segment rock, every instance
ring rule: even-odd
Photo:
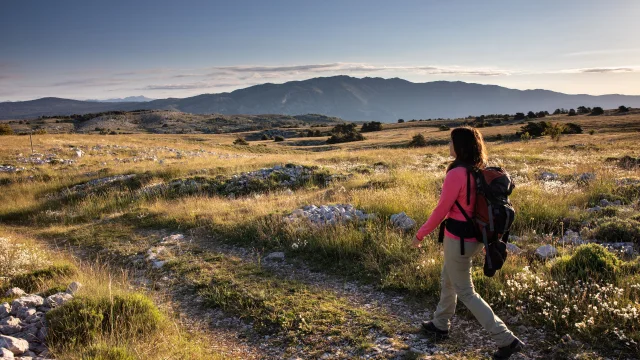
[[[11,313],[16,316],[21,310],[23,311],[27,310],[23,308],[34,308],[40,306],[44,304],[44,300],[41,296],[35,295],[27,295],[29,296],[24,296],[17,299],[12,302],[11,307]]]
[[[166,263],[166,261],[158,260],[152,260],[152,264],[153,268],[158,269],[162,268]]]
[[[516,255],[521,253],[522,251],[518,246],[512,243],[506,243],[506,248],[508,252],[509,253],[516,254]]]
[[[539,179],[545,181],[554,181],[559,179],[559,175],[554,173],[544,171],[541,175],[540,173]]]
[[[7,303],[3,303],[1,304],[0,305],[0,320],[9,316],[11,311],[11,306]]]
[[[72,282],[67,288],[66,293],[69,294],[73,295],[77,293],[82,286],[83,285],[79,282]]]
[[[634,243],[630,242],[619,242],[617,243],[602,243],[601,245],[613,252],[618,252],[625,256],[625,257],[630,258],[635,254]]]
[[[12,352],[5,348],[0,348],[0,359],[5,360],[12,360],[14,359],[14,355]]]
[[[566,230],[565,234],[561,240],[563,244],[569,244],[578,245],[582,244],[587,243],[587,241],[582,239],[579,233],[571,230]]]
[[[6,298],[7,297],[13,297],[11,298],[17,297],[21,297],[27,295],[26,292],[19,288],[15,287],[10,289],[5,293]]]
[[[404,231],[408,231],[412,229],[416,226],[416,222],[405,214],[406,213],[402,212],[400,213],[391,215],[390,219],[394,226],[398,227],[399,228]]]
[[[551,245],[547,244],[539,247],[536,249],[535,254],[541,258],[542,260],[546,260],[555,257],[558,253],[556,249],[556,248]]]
[[[0,335],[0,348],[4,348],[9,350],[15,355],[20,355],[29,349],[29,345],[28,341],[9,336]]]
[[[7,318],[6,318],[1,321],[0,320],[0,325],[8,326],[19,325],[20,325],[20,319],[16,317],[11,316]]]
[[[268,261],[283,261],[285,260],[285,256],[284,252],[273,252],[269,254],[264,258],[264,259]]]
[[[81,158],[84,154],[84,153],[85,152],[80,149],[75,149],[75,154],[77,158]]]
[[[54,308],[64,304],[64,303],[73,299],[73,295],[72,295],[68,293],[61,293],[63,292],[49,296],[45,301],[45,305],[51,308]]]
[[[599,206],[596,206],[592,208],[588,208],[587,211],[588,212],[598,212],[602,210],[603,209]]]
[[[596,175],[593,173],[584,173],[580,175],[579,174],[577,181],[580,183],[587,183],[592,181],[596,179]]]

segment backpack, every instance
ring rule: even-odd
[[[485,257],[484,272],[486,276],[492,277],[497,270],[501,269],[507,257],[506,243],[509,238],[509,231],[515,217],[515,211],[508,197],[512,192],[515,186],[510,176],[504,169],[497,167],[490,167],[482,169],[475,169],[464,166],[467,170],[467,205],[470,200],[470,183],[472,176],[476,183],[476,194],[475,213],[472,219],[456,199],[455,203],[467,221],[461,221],[453,219],[447,219],[441,224],[439,242],[443,241],[445,228],[453,234],[461,238],[461,254],[464,255],[464,239],[474,237],[483,241],[485,248]]]

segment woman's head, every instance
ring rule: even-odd
[[[450,153],[455,159],[454,163],[458,164],[461,163],[478,168],[482,168],[486,167],[487,157],[485,146],[482,135],[477,129],[465,126],[456,128],[451,131]]]

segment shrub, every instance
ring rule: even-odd
[[[445,125],[441,125],[440,127],[439,125],[439,130],[442,131],[449,131],[450,129],[449,127]]]
[[[496,136],[496,140],[500,141],[503,140],[503,135],[501,134],[497,134]]]
[[[0,135],[14,135],[14,132],[12,128],[7,124],[0,124]]]
[[[409,146],[414,147],[424,147],[428,145],[426,139],[423,134],[415,134],[409,144]]]
[[[39,287],[49,281],[71,276],[76,274],[77,270],[75,267],[69,264],[56,264],[51,266],[14,277],[10,283],[12,287],[18,287],[28,292],[33,292],[37,291]]]
[[[577,114],[575,110],[576,109],[570,109],[568,113],[568,116],[576,116]]]
[[[630,108],[627,107],[623,105],[622,105],[618,107],[618,112],[620,113],[624,113],[629,112]]]
[[[591,113],[590,114],[595,116],[599,115],[603,115],[604,113],[604,111],[602,107],[594,107],[591,111]]]
[[[527,142],[532,139],[531,135],[527,132],[525,132],[520,135],[520,139],[525,142]]]
[[[245,140],[241,138],[238,138],[234,140],[233,144],[236,145],[238,145],[245,146],[250,144]]]
[[[270,140],[270,138],[267,134],[263,134],[261,138],[261,140]]]
[[[564,132],[565,128],[562,124],[555,123],[547,127],[543,134],[545,135],[549,135],[554,141],[559,141],[561,136]]]
[[[625,219],[615,218],[602,224],[596,229],[595,236],[598,240],[606,242],[633,242],[640,245],[640,222],[632,219]]]
[[[382,123],[380,122],[373,121],[371,122],[366,122],[362,125],[361,132],[366,132],[381,131],[382,129]]]
[[[532,137],[539,137],[543,135],[547,129],[552,126],[550,122],[541,121],[539,122],[529,122],[525,125],[521,127],[520,132],[515,134],[518,136],[526,132]]]
[[[591,135],[594,135],[596,131],[592,129],[592,130],[589,131],[590,136]]]
[[[281,142],[285,140],[286,139],[282,136],[275,136],[274,138],[274,142]]]
[[[524,120],[526,117],[524,113],[516,113],[514,117],[514,120]]]
[[[82,355],[82,360],[136,360],[136,358],[127,351],[126,348],[120,347],[114,347],[102,345],[96,345],[98,346],[93,346],[84,351]]]
[[[343,143],[347,142],[360,141],[365,140],[364,136],[360,133],[355,131],[354,132],[343,134],[335,134],[330,137],[326,142],[328,144]]]
[[[614,281],[620,269],[621,262],[617,257],[602,246],[597,244],[588,244],[579,246],[571,257],[564,257],[553,263],[551,270],[555,276],[573,280],[580,280],[585,281],[591,279],[606,281]]]
[[[544,111],[539,111],[541,112],[536,113],[536,117],[539,118],[544,118],[548,113]]]
[[[564,125],[564,130],[561,132],[564,134],[582,134],[583,132],[583,130],[581,126],[577,124],[573,123],[567,123],[565,124]]]
[[[98,298],[91,298],[77,297],[61,306],[54,309],[46,314],[46,318],[49,325],[49,331],[47,337],[47,342],[55,346],[82,345],[94,341],[102,335],[115,335],[125,339],[136,336],[144,336],[152,333],[159,327],[162,320],[162,316],[151,300],[142,294],[135,293],[127,295],[115,295],[112,302],[108,297]]]
[[[403,123],[406,121],[403,119],[398,119],[397,123],[398,122],[399,123]]]
[[[577,109],[577,113],[580,114],[587,114],[591,112],[591,108],[583,106],[579,106]]]

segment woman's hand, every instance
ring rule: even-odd
[[[417,237],[415,237],[414,236],[413,241],[411,245],[412,248],[420,248],[421,246],[422,245],[420,239],[419,241]]]

